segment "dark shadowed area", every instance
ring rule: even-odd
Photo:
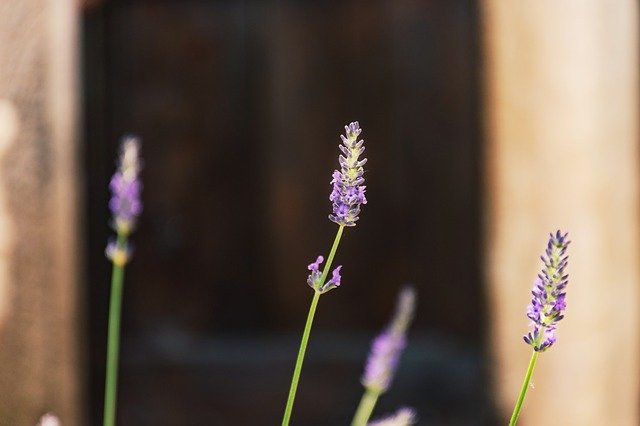
[[[317,426],[348,424],[363,391],[359,381],[370,342],[391,316],[399,288],[410,282],[418,289],[418,310],[398,375],[391,390],[378,401],[376,417],[406,405],[416,408],[424,425],[491,425],[495,421],[485,369],[485,306],[480,266],[480,180],[479,45],[477,4],[473,1],[148,1],[97,1],[83,12],[83,75],[87,201],[89,348],[92,425],[101,423],[110,264],[102,255],[110,232],[107,183],[113,172],[119,137],[130,132],[143,138],[144,211],[133,239],[136,255],[127,270],[124,299],[119,406],[119,425],[276,425],[281,420],[300,337],[313,292],[306,284],[307,265],[329,249],[338,226],[328,220],[331,171],[337,167],[339,136],[347,122],[358,120],[364,130],[368,200],[357,226],[346,230],[334,264],[344,264],[342,287],[321,298],[291,424]]]

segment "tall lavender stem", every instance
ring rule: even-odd
[[[536,365],[539,352],[534,350],[532,353],[525,377],[521,388],[520,393],[510,420],[509,426],[516,425],[519,417],[526,394],[528,390],[533,373]]]
[[[125,270],[123,265],[113,261],[110,298],[108,323],[107,354],[105,384],[104,414],[103,419],[104,426],[113,426],[115,423],[117,399],[117,380],[119,356],[120,325],[122,298],[122,294]],[[119,249],[126,245],[126,237],[119,235],[117,241],[117,245]]]
[[[522,339],[533,348],[533,352],[529,364],[519,395],[508,426],[516,426],[522,407],[537,361],[539,354],[549,349],[556,341],[556,334],[557,323],[564,318],[564,311],[566,307],[566,288],[568,284],[568,275],[564,273],[568,262],[566,251],[570,242],[567,238],[568,234],[562,234],[559,229],[555,234],[550,234],[545,254],[541,256],[544,266],[534,284],[532,292],[533,297],[527,312],[527,316],[531,321],[532,331],[526,334]]]
[[[110,185],[112,196],[109,205],[113,215],[112,225],[118,237],[107,245],[106,254],[113,264],[108,325],[107,358],[105,381],[105,392],[103,426],[114,426],[116,416],[117,394],[117,380],[120,334],[120,322],[125,265],[130,260],[131,252],[128,246],[128,237],[135,227],[137,218],[142,210],[140,195],[142,185],[138,177],[140,169],[139,152],[140,144],[137,138],[131,137],[125,137],[122,143],[118,169],[112,178]]]
[[[314,293],[305,326],[295,366],[289,393],[282,424],[284,426],[289,424],[295,399],[296,394],[303,363],[314,318],[320,296],[324,293],[320,290],[316,290]],[[340,225],[338,229],[327,263],[322,274],[322,282],[324,282],[329,271],[343,232],[344,226]]]
[[[320,273],[320,266],[325,259],[321,256],[308,266],[310,273],[307,282],[314,292],[302,337],[298,353],[282,422],[282,426],[289,425],[310,334],[319,299],[321,295],[339,286],[341,278],[340,274],[341,265],[334,269],[330,280],[326,281],[345,227],[351,227],[356,225],[362,204],[366,204],[363,167],[367,159],[359,160],[359,156],[364,152],[363,140],[357,140],[361,131],[358,122],[351,122],[345,129],[345,136],[341,135],[342,143],[339,147],[342,153],[339,157],[340,171],[334,170],[331,183],[333,187],[329,198],[332,203],[332,213],[328,218],[339,225],[335,238],[324,269]]]

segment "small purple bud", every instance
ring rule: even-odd
[[[319,270],[320,266],[324,261],[324,257],[320,255],[321,256],[318,256],[315,262],[308,265],[308,270],[314,272],[320,271]]]
[[[324,262],[324,257],[320,255],[317,257],[316,261],[308,265],[308,270],[311,271],[307,279],[307,283],[311,288],[316,289],[321,285],[322,272],[320,270],[320,265]]]
[[[339,266],[334,269],[332,273],[332,278],[327,282],[323,284],[323,271],[320,270],[321,265],[324,261],[324,256],[318,256],[315,262],[308,265],[308,269],[310,273],[307,279],[307,284],[316,291],[321,293],[325,293],[339,286],[341,282],[341,278],[340,273],[342,266]]]
[[[129,243],[120,248],[115,238],[110,238],[106,247],[105,252],[106,257],[111,260],[114,264],[118,266],[122,266],[126,265],[131,257],[133,251]]]
[[[324,293],[330,290],[340,286],[341,280],[340,269],[341,271],[342,266],[340,265],[334,269],[332,273],[332,277],[327,283],[323,285],[321,289],[321,293]]]

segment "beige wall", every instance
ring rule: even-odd
[[[486,275],[489,283],[493,333],[491,339],[499,406],[506,419],[510,415],[531,353],[521,336],[527,329],[525,310],[548,232],[559,228],[571,232],[567,318],[560,323],[557,345],[540,356],[532,390],[528,394],[521,419],[523,425],[638,425],[638,415],[638,264],[639,254],[638,233],[638,13],[636,1],[581,0],[483,1],[486,126],[486,195],[488,210],[486,224]]]
[[[81,322],[78,307],[77,264],[81,257],[77,239],[77,195],[79,187],[76,171],[77,127],[77,13],[74,0],[22,0],[0,2],[0,417],[2,425],[34,425],[42,413],[54,410],[66,425],[79,425],[81,407],[79,385],[80,362],[78,340]]]

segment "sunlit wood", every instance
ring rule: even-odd
[[[488,208],[486,224],[486,274],[490,289],[491,341],[499,407],[505,419],[511,413],[531,351],[521,338],[527,327],[525,308],[530,298],[529,291],[540,263],[537,257],[544,248],[547,232],[560,228],[570,232],[568,309],[559,327],[557,345],[540,356],[530,392],[525,400],[521,423],[527,425],[638,425],[638,359],[639,248],[638,147],[638,13],[636,1],[579,0],[483,1],[483,17],[486,88],[486,201]]]
[[[78,270],[81,258],[77,236],[80,225],[77,214],[79,182],[77,171],[77,17],[76,2],[72,0],[23,0],[0,2],[0,232],[0,379],[0,418],[3,425],[33,425],[45,412],[54,411],[65,425],[81,425],[82,402],[80,388],[81,366],[79,336],[83,328],[78,306],[79,294]]]

